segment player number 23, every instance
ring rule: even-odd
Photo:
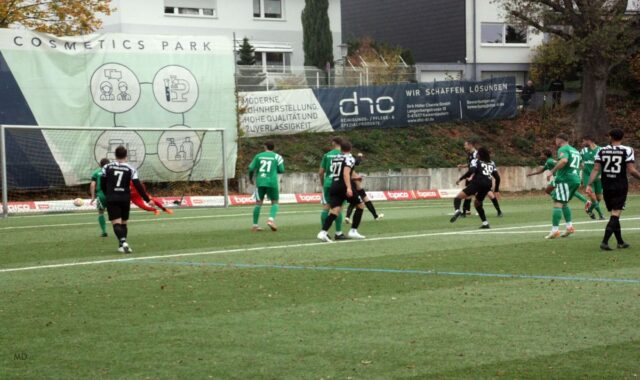
[[[607,173],[612,173],[616,174],[621,172],[622,166],[622,157],[618,156],[603,156],[602,159],[604,163],[604,166],[603,171]]]

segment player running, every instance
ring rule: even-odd
[[[553,202],[552,223],[552,227],[551,232],[544,238],[549,239],[555,239],[559,237],[567,237],[576,232],[572,223],[572,214],[568,203],[575,195],[580,185],[580,177],[579,173],[581,157],[578,151],[573,147],[568,144],[568,136],[563,133],[556,136],[557,153],[558,161],[555,167],[551,169],[547,177],[548,181],[555,175],[555,188],[551,194]],[[559,230],[559,223],[563,216],[566,223],[566,228],[565,232],[561,234]]]
[[[342,141],[341,146],[341,150],[342,154],[334,158],[331,163],[332,175],[332,184],[329,191],[330,199],[329,197],[330,212],[325,221],[322,230],[318,233],[317,238],[322,241],[327,242],[333,242],[328,235],[328,231],[333,223],[338,217],[344,202],[353,203],[357,205],[353,220],[352,227],[347,236],[352,239],[362,239],[366,238],[357,231],[362,218],[364,208],[364,204],[355,190],[352,175],[355,164],[355,158],[350,154],[352,146],[348,141]]]
[[[633,148],[622,145],[622,141],[624,134],[621,129],[614,129],[609,132],[610,140],[610,145],[600,149],[595,155],[594,166],[587,184],[587,193],[592,194],[594,193],[593,185],[600,173],[602,182],[603,196],[607,209],[611,214],[609,221],[606,227],[604,236],[600,246],[602,250],[608,251],[612,250],[608,243],[611,235],[615,235],[617,242],[617,248],[624,249],[631,247],[622,239],[621,227],[619,219],[624,209],[628,192],[628,182],[627,175],[629,174],[640,180],[640,174],[637,170],[634,165],[635,160]]]
[[[594,139],[590,136],[584,136],[582,140],[583,148],[580,152],[583,165],[582,174],[582,185],[586,188],[592,171],[594,167],[596,154],[600,151],[601,147],[595,144]],[[599,216],[600,221],[605,219],[602,211],[600,207],[600,201],[602,201],[603,188],[599,172],[592,185],[593,194],[589,194],[591,201],[585,205],[585,210],[592,220],[596,218],[593,212],[594,208]]]
[[[357,176],[356,174],[353,178],[357,193],[363,201],[365,205],[376,221],[380,220],[384,217],[383,213],[378,214],[376,209],[369,197],[367,195],[365,190],[362,185],[362,176]],[[344,220],[346,224],[350,224],[350,218],[355,206],[354,204],[349,204],[347,209],[346,216]],[[364,155],[362,153],[358,153],[355,159],[355,165],[357,166],[361,164]]]
[[[136,169],[127,163],[127,149],[122,146],[118,146],[115,151],[116,160],[106,165],[102,168],[101,179],[100,183],[102,190],[106,197],[107,205],[107,210],[110,222],[112,223],[114,232],[119,243],[118,251],[128,254],[133,252],[127,242],[128,229],[127,224],[129,218],[131,197],[129,183],[133,182],[140,196],[147,202],[149,202],[149,197],[140,183]]]
[[[276,215],[279,209],[279,189],[278,174],[284,173],[285,170],[283,157],[273,151],[275,146],[273,142],[268,141],[263,144],[265,150],[254,157],[249,167],[249,180],[252,185],[256,184],[256,190],[254,195],[256,199],[256,205],[253,211],[253,222],[252,231],[257,232],[263,230],[258,224],[261,208],[266,195],[271,202],[270,215],[268,219],[267,224],[273,232],[278,231],[275,222]],[[256,180],[254,183],[254,176],[257,172]]]
[[[150,202],[157,207],[150,205],[152,204],[146,204],[138,192],[133,182],[132,181],[130,185],[131,197],[131,202],[139,208],[146,211],[153,212],[156,216],[160,214],[160,212],[156,207],[159,208],[166,213],[171,215],[174,212],[171,210],[166,208],[162,202],[154,198],[147,192],[150,198]],[[146,192],[146,187],[142,181],[140,181],[140,184]]]
[[[455,184],[459,184],[464,179],[468,185],[458,194],[454,200],[455,213],[450,220],[451,223],[455,222],[464,212],[460,208],[462,200],[471,199],[475,194],[474,206],[482,222],[481,229],[490,229],[483,206],[483,202],[485,198],[491,190],[493,182],[491,177],[495,178],[495,193],[499,195],[499,187],[501,179],[496,167],[495,163],[491,160],[489,151],[486,148],[482,147],[477,150],[477,158],[471,162],[469,170],[463,175],[459,179]]]
[[[467,170],[471,169],[471,163],[477,158],[476,139],[467,139],[464,143],[463,147],[467,155],[467,160],[466,164],[461,164],[457,165],[458,169],[462,169],[466,168]],[[471,198],[465,198],[464,202],[461,216],[466,218],[466,215],[470,214],[471,206]],[[465,186],[469,186],[470,182],[469,180],[465,180]]]
[[[477,142],[475,139],[467,139],[464,143],[464,149],[467,154],[467,163],[458,165],[458,168],[461,169],[466,167],[468,171],[471,168],[471,164],[473,160],[477,158],[477,148],[476,150]],[[497,212],[497,217],[502,217],[503,215],[499,204],[498,197],[491,191],[487,194]],[[466,217],[466,215],[470,213],[471,198],[466,198],[463,204],[463,212],[462,217]],[[465,181],[465,186],[469,186],[470,179]]]
[[[536,175],[541,174],[547,171],[551,171],[557,163],[553,158],[553,152],[549,149],[543,150],[542,157],[545,161],[544,165],[538,169],[534,171],[527,174],[527,178],[528,177]],[[589,209],[590,204],[586,197],[580,193],[581,192],[576,191],[574,196],[585,204],[585,208]],[[548,183],[545,189],[545,193],[551,195],[555,187],[555,180],[551,179]]]
[[[102,168],[110,162],[107,158],[100,159],[100,167],[93,172],[91,176],[90,190],[91,200],[90,204],[93,205],[95,202],[98,213],[98,220],[101,230],[101,237],[107,237],[106,222],[104,214],[106,207],[106,198],[102,190],[101,185],[101,178]]]
[[[318,173],[323,190],[322,195],[322,199],[321,201],[323,209],[321,213],[321,227],[322,227],[329,214],[330,210],[329,199],[330,201],[330,189],[332,182],[332,172],[331,164],[333,159],[341,155],[340,147],[342,142],[342,139],[338,137],[334,137],[331,141],[332,149],[323,156]],[[342,227],[343,217],[341,211],[335,221],[335,227],[336,231],[335,236],[335,240],[342,240],[346,239],[342,231]]]

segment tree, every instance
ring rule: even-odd
[[[553,36],[547,43],[539,45],[534,49],[531,66],[531,78],[535,83],[544,84],[556,79],[566,80],[575,78],[581,69],[577,58],[573,46],[563,39]]]
[[[76,35],[90,33],[100,28],[103,23],[97,14],[110,15],[112,10],[110,6],[111,0],[1,0],[0,5],[0,28],[7,28],[12,25],[19,24],[29,29],[60,36],[65,35]]]
[[[640,32],[640,27],[637,17],[632,17],[626,14],[628,0],[493,0],[501,5],[507,14],[507,21],[514,24],[533,28],[537,31],[551,34],[562,39],[574,49],[576,57],[583,68],[581,101],[578,110],[577,121],[578,131],[582,134],[601,136],[608,130],[609,126],[606,109],[607,81],[612,68],[629,57],[634,41]]]
[[[249,42],[248,38],[245,37],[241,46],[239,50],[239,61],[236,63],[239,65],[253,65],[256,63],[255,54],[255,50],[253,46]]]
[[[630,69],[635,79],[640,82],[640,53],[637,54],[631,58],[630,63]]]
[[[393,47],[386,43],[377,41],[370,37],[357,38],[347,42],[348,48],[348,54],[347,58],[352,65],[357,66],[364,66],[363,61],[366,62],[367,77],[370,84],[377,85],[384,85],[411,82],[415,81],[415,71],[413,66],[406,66],[412,64],[414,60],[411,50],[398,47]],[[404,58],[405,62],[401,62]]]
[[[319,68],[324,69],[327,63],[332,65],[334,60],[333,53],[333,42],[328,13],[328,0],[305,0],[305,7],[302,13],[303,36],[304,62],[305,66],[315,66]]]

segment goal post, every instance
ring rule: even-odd
[[[128,151],[128,163],[138,170],[141,179],[146,185],[150,193],[168,206],[208,207],[229,207],[228,187],[229,173],[233,173],[233,168],[228,167],[227,152],[232,152],[225,141],[225,130],[217,128],[192,128],[180,125],[168,128],[90,127],[0,125],[0,163],[2,190],[2,217],[19,212],[62,212],[93,209],[88,203],[91,174],[97,170],[102,159],[115,160],[115,147],[124,146]],[[87,201],[82,207],[74,206],[72,199],[81,198]]]

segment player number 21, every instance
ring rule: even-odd
[[[580,157],[578,156],[572,156],[572,161],[570,165],[571,168],[578,169],[580,168]]]
[[[272,161],[263,160],[262,159],[260,168],[259,170],[261,173],[270,172],[271,170]]]

